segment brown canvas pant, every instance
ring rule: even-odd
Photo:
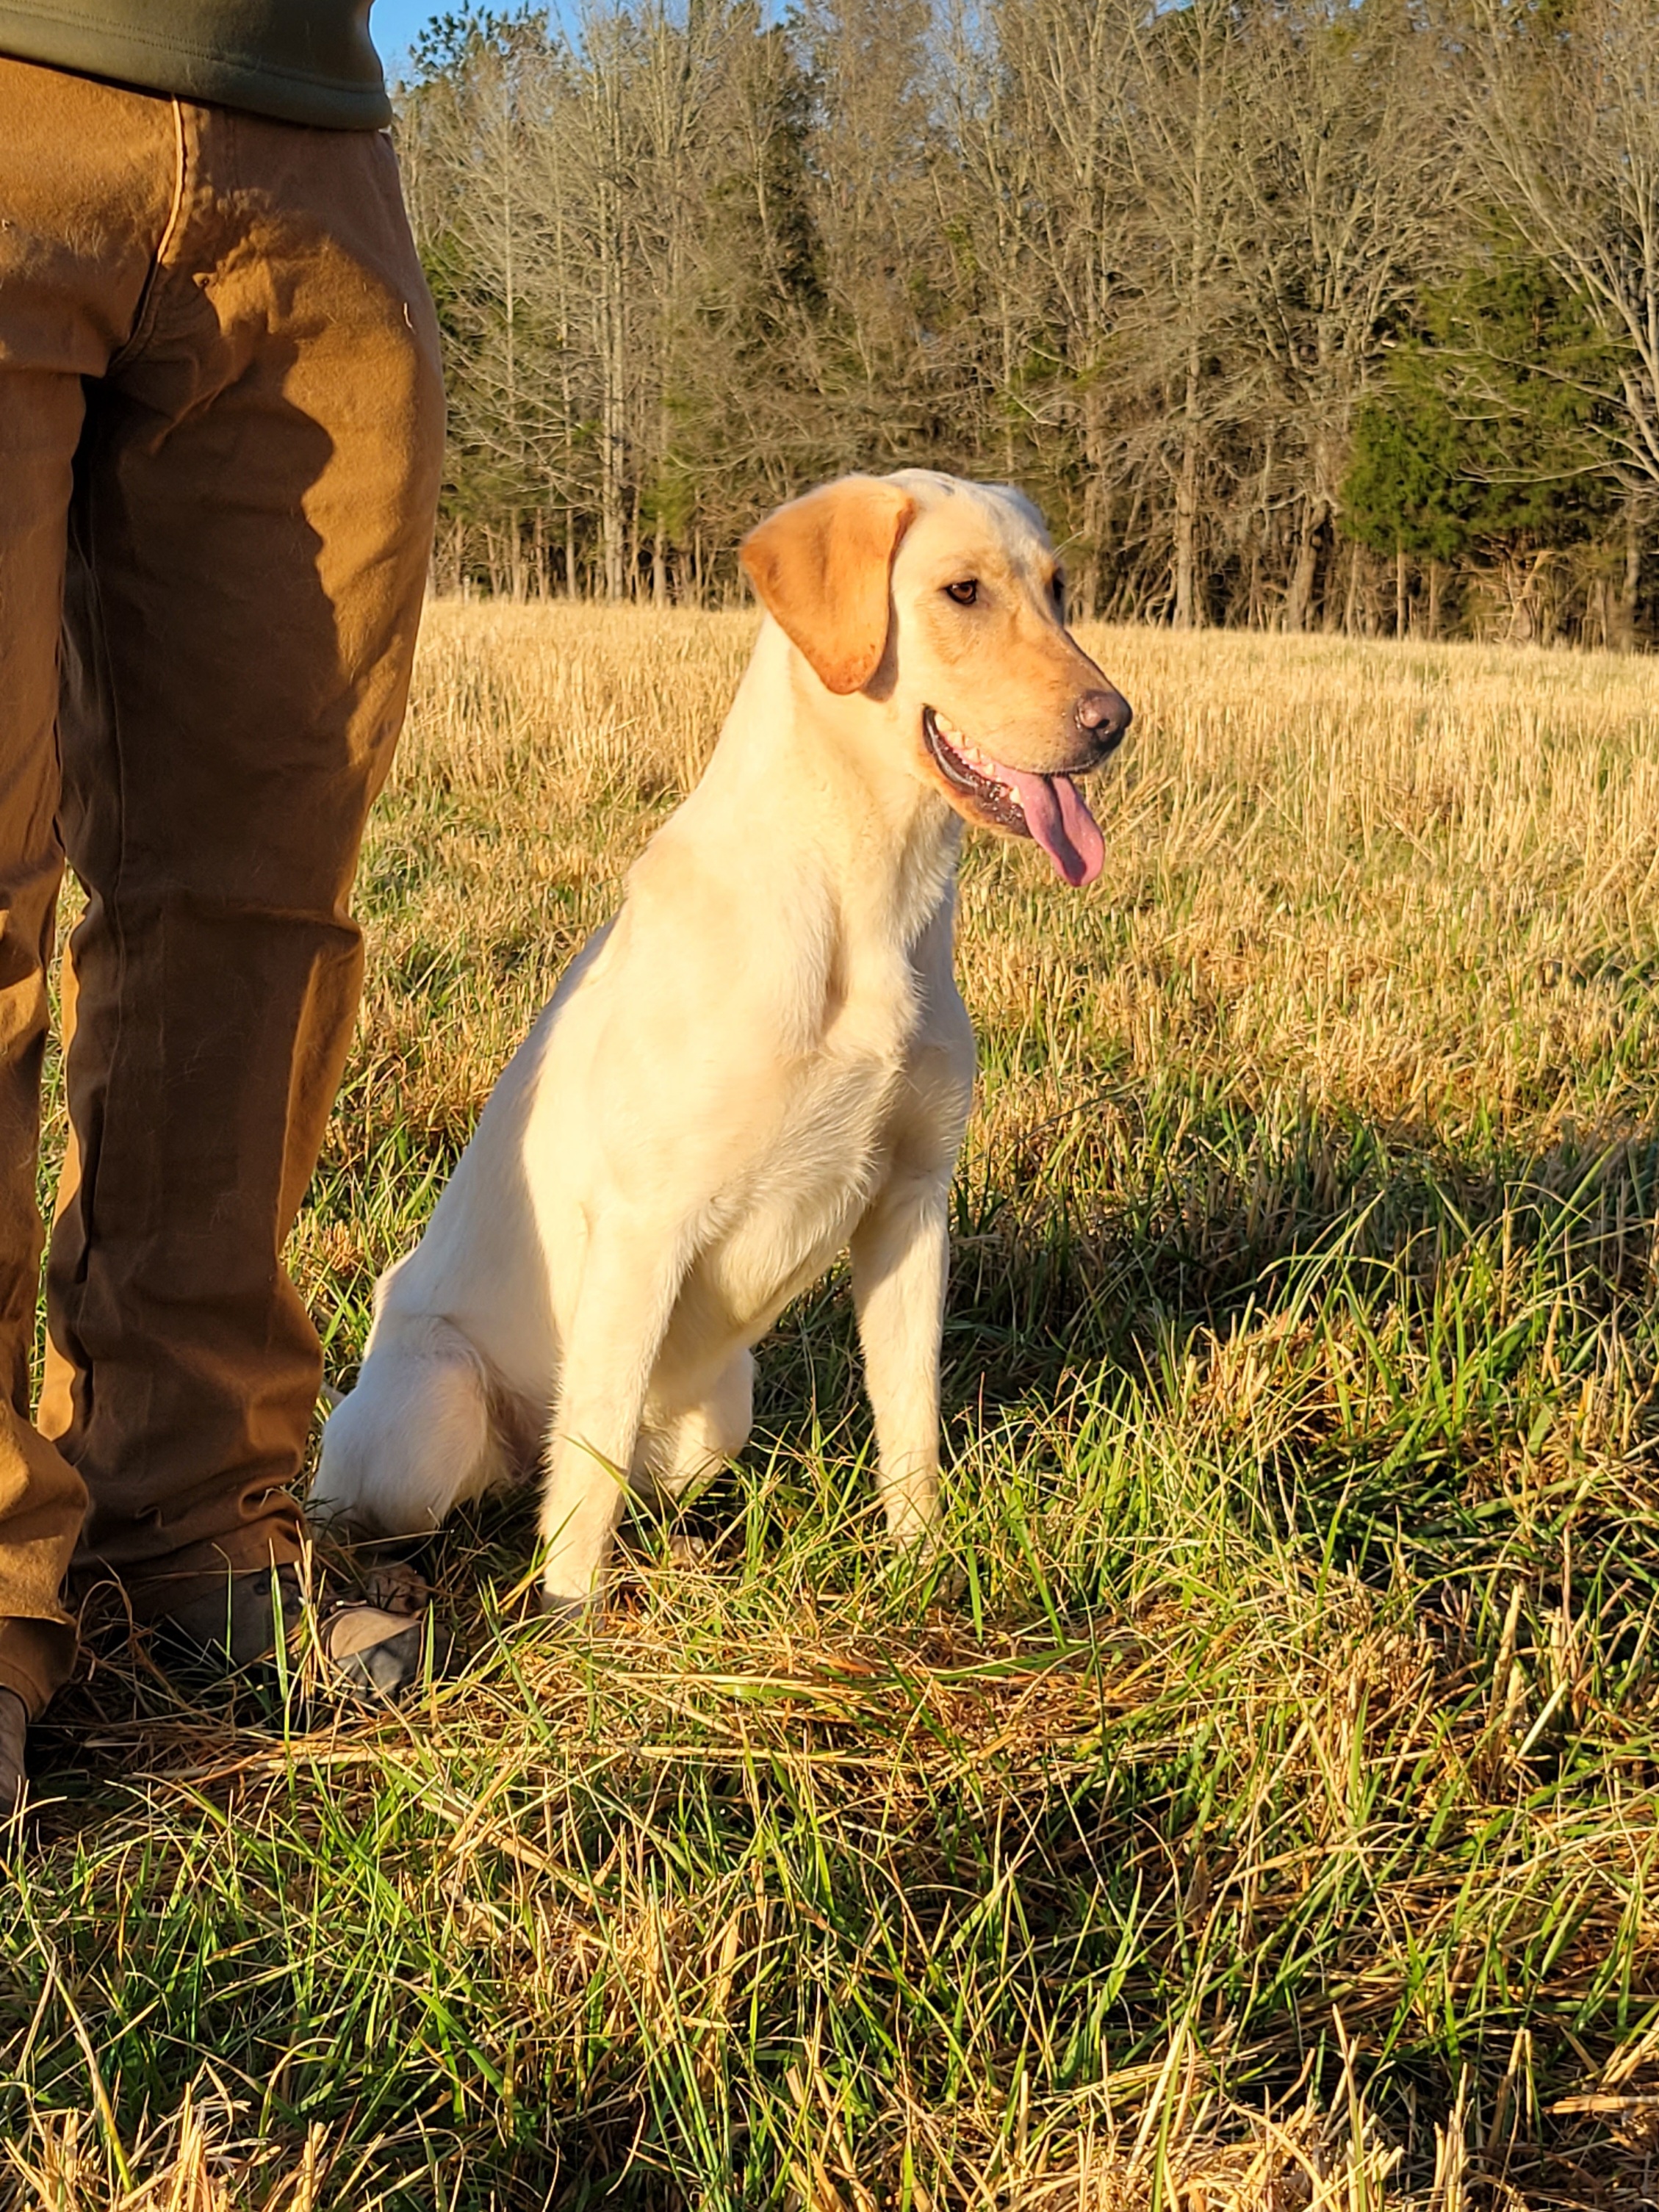
[[[378,133],[318,131],[143,94],[0,58],[0,1680],[37,1711],[69,1671],[74,1636],[59,1594],[70,1563],[119,1577],[142,1616],[197,1577],[296,1556],[296,1478],[321,1377],[318,1338],[280,1260],[319,1148],[358,998],[362,950],[346,905],[366,811],[386,773],[404,711],[441,464],[441,404],[435,324],[404,220],[390,142]],[[28,1413],[41,1233],[36,1203],[39,1102],[54,909],[65,854],[88,897],[64,963],[70,1139],[48,1267],[49,1352],[37,1427]]]

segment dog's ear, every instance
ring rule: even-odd
[[[740,558],[761,601],[830,691],[845,696],[861,690],[873,677],[884,657],[888,633],[891,566],[897,547],[917,508],[911,495],[887,480],[856,475],[840,479],[787,503],[756,527],[741,544]]]

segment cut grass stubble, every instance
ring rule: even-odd
[[[441,1538],[428,1563],[471,1663],[404,1714],[308,1734],[278,1698],[191,1702],[133,1655],[100,1661],[63,1711],[44,1832],[0,1940],[0,2111],[20,2204],[524,2207],[593,2199],[715,2207],[1638,2205],[1659,2172],[1659,1915],[1653,1900],[1659,1506],[1652,1235],[1659,1180],[1659,677],[1643,661],[1116,631],[1088,641],[1138,709],[1123,766],[1097,793],[1109,858],[1097,893],[1067,894],[1025,849],[973,839],[963,866],[959,969],[981,1040],[980,1097],[959,1180],[946,1350],[951,1577],[895,1565],[878,1539],[844,1284],[827,1283],[764,1347],[757,1443],[694,1510],[705,1551],[688,1565],[643,1522],[604,1631],[572,1644],[520,1619],[529,1501],[491,1504]],[[377,1272],[414,1241],[492,1083],[572,951],[611,908],[626,862],[695,775],[749,647],[746,617],[434,607],[407,740],[364,854],[371,977],[357,1049],[293,1257],[339,1381],[350,1379]]]

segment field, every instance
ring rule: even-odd
[[[756,1442],[691,1512],[700,1553],[639,1522],[602,1632],[564,1640],[528,1614],[529,1506],[499,1501],[447,1533],[426,1559],[466,1663],[404,1713],[313,1731],[281,1689],[180,1689],[132,1650],[101,1656],[46,1737],[44,1826],[0,1927],[0,2201],[60,2212],[615,2205],[1052,2212],[1647,2205],[1659,2195],[1659,1419],[1653,1239],[1659,1172],[1659,670],[1643,659],[1120,630],[1089,641],[1139,709],[1121,766],[1098,790],[1108,868],[1093,892],[1068,894],[1029,848],[969,842],[958,965],[980,1035],[982,1082],[959,1182],[946,1355],[951,1574],[895,1566],[874,1525],[846,1284],[829,1281],[765,1347]],[[359,1042],[293,1262],[347,1382],[378,1270],[413,1240],[500,1066],[708,748],[752,634],[748,618],[437,605],[430,612],[409,736],[364,856],[371,975]]]

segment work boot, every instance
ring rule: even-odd
[[[0,1689],[0,1853],[3,1853],[5,1832],[22,1811],[27,1796],[26,1743],[28,1712],[21,1698],[9,1690]]]
[[[408,1570],[382,1578],[381,1603],[350,1597],[325,1601],[317,1608],[315,1647],[325,1690],[349,1698],[379,1700],[396,1698],[421,1675],[428,1611],[425,1585]],[[278,1606],[284,1649],[297,1667],[307,1650],[307,1603],[297,1567],[289,1565],[240,1573],[215,1582],[214,1587],[172,1607],[155,1624],[164,1640],[242,1669],[273,1661],[276,1653]]]

